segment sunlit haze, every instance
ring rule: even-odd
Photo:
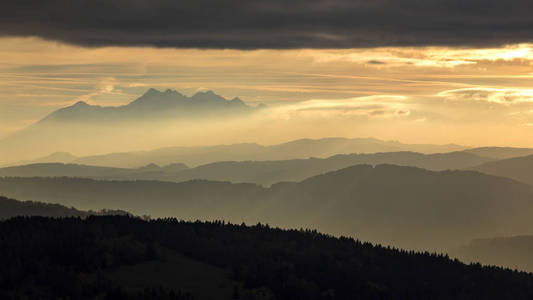
[[[533,53],[531,44],[520,44],[489,48],[412,47],[404,48],[258,50],[211,50],[135,47],[108,47],[86,48],[35,38],[1,38],[0,46],[0,136],[6,137],[38,121],[53,111],[80,101],[102,106],[124,105],[138,98],[149,88],[176,90],[189,96],[199,91],[211,90],[228,99],[238,97],[248,104],[266,103],[269,109],[256,116],[232,122],[229,129],[214,135],[206,132],[192,132],[185,138],[167,142],[167,146],[203,145],[220,143],[253,142],[271,144],[301,137],[316,138],[330,136],[357,137],[372,137],[414,143],[455,143],[473,146],[486,145],[533,146],[530,138],[533,132],[533,75],[532,71]],[[164,145],[160,144],[144,144],[144,150]]]
[[[532,300],[533,290],[533,0],[8,0],[0,0],[0,300],[28,299],[133,300],[348,300],[454,299],[463,300]]]

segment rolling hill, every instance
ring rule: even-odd
[[[471,168],[473,169],[487,174],[491,174],[497,176],[502,176],[514,179],[528,184],[533,185],[533,155],[528,155],[530,156],[517,157],[495,161],[485,163],[478,166]]]
[[[125,168],[135,168],[154,163],[160,165],[166,165],[178,162],[184,163],[190,166],[196,166],[223,161],[258,161],[303,159],[315,157],[324,158],[340,154],[349,154],[353,153],[368,154],[383,152],[391,152],[410,151],[428,154],[453,152],[463,150],[462,146],[452,144],[448,145],[404,144],[393,141],[386,141],[370,138],[324,138],[320,139],[302,139],[274,145],[261,145],[254,143],[190,147],[169,147],[146,151],[122,152],[80,157],[75,156],[69,153],[59,152],[32,160],[13,162],[5,166],[11,166],[40,163],[66,163]]]
[[[495,160],[507,159],[509,158],[525,156],[533,154],[533,148],[528,148],[506,147],[482,147],[478,148],[468,149],[464,151],[470,153],[484,157],[491,158]]]
[[[135,172],[135,169],[127,169],[104,167],[89,166],[73,164],[53,163],[36,163],[38,164],[33,164],[0,168],[0,176],[25,177],[83,177],[90,178],[106,176],[119,176]]]
[[[0,196],[0,219],[6,219],[18,216],[37,216],[56,217],[81,216],[86,217],[88,213],[74,208],[70,208],[57,204],[42,203],[30,201],[19,201]]]
[[[359,164],[392,164],[406,166],[412,166],[437,171],[449,169],[463,169],[489,160],[469,153],[457,152],[438,154],[423,154],[412,152],[387,152],[385,153],[363,154],[345,154],[337,155],[326,158],[316,158],[274,161],[260,161],[218,162],[184,170],[174,174],[173,181],[183,181],[193,179],[201,179],[237,182],[247,182],[268,185],[284,181],[300,181],[310,177],[337,170]]]
[[[78,158],[71,162],[75,163],[91,165],[122,167],[137,167],[152,163],[163,165],[178,162],[184,163],[189,166],[196,166],[223,161],[258,161],[303,159],[315,157],[324,158],[340,154],[410,151],[424,153],[441,153],[461,150],[465,148],[457,145],[444,145],[404,144],[392,141],[386,141],[370,138],[324,138],[320,139],[303,139],[275,145],[261,145],[253,143],[249,143],[200,147],[168,147],[150,151],[138,152],[115,153]]]
[[[62,205],[30,201],[20,201],[0,196],[0,219],[7,219],[19,216],[28,216],[59,217],[87,217],[91,215],[124,215],[128,213],[118,210],[101,210],[97,212],[93,211],[81,211],[74,208],[70,208]]]
[[[328,233],[353,235],[365,240],[408,248],[423,249],[442,249],[458,246],[476,238],[530,234],[533,223],[533,191],[531,187],[509,179],[487,175],[471,171],[447,171],[435,172],[417,168],[388,165],[358,165],[310,178],[297,183],[279,183],[267,188],[252,184],[237,184],[200,180],[177,183],[152,181],[109,181],[73,178],[0,178],[0,189],[8,196],[20,199],[33,199],[46,202],[55,202],[84,209],[125,209],[137,215],[147,214],[159,217],[176,217],[191,220],[206,220],[221,219],[230,221],[251,223],[264,222],[283,227],[312,227]]]
[[[477,165],[489,160],[466,152],[456,152],[440,154],[423,154],[411,152],[386,152],[388,153],[336,155],[325,159],[317,158],[270,161],[238,161],[219,162],[188,168],[183,164],[174,164],[162,167],[153,164],[133,169],[88,166],[84,165],[55,163],[45,164],[37,164],[0,168],[0,176],[17,177],[80,177],[100,179],[135,180],[156,180],[180,182],[195,179],[202,179],[218,181],[230,181],[236,183],[246,182],[267,185],[283,181],[300,181],[313,176],[363,163],[375,165],[384,163],[409,166],[414,166],[431,170],[462,169]]]

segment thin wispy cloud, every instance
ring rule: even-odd
[[[476,88],[469,88],[449,90],[441,92],[437,95],[448,100],[457,101],[477,101],[500,104],[506,105],[510,105],[524,103],[529,103],[533,104],[533,89],[523,89],[501,88],[495,88],[480,87]]]
[[[374,117],[380,118],[401,117],[408,116],[410,112],[406,101],[407,97],[395,95],[381,95],[377,96],[370,96],[341,99],[316,99],[281,105],[274,107],[267,111],[270,118],[283,118],[287,119],[305,117],[327,117],[340,118],[353,116]]]

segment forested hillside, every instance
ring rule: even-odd
[[[146,221],[135,218],[114,216],[64,219],[32,218],[17,218],[0,222],[0,241],[11,247],[0,247],[0,298],[8,299],[211,299],[344,299],[531,299],[533,295],[533,275],[478,265],[467,265],[438,254],[409,252],[376,246],[349,238],[335,238],[312,231],[274,229],[264,225],[249,226],[226,224],[222,222],[184,222],[173,219]],[[158,285],[152,285],[150,278],[160,276],[157,268],[151,269],[146,266],[173,262],[179,256],[182,266],[167,270],[166,278],[184,278],[180,280],[167,280]],[[205,294],[216,274],[224,276],[218,277],[220,294],[213,297]],[[195,277],[194,285],[189,279]],[[130,284],[135,277],[135,285]]]

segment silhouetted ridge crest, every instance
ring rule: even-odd
[[[495,161],[487,162],[472,168],[474,170],[488,174],[498,176],[502,176],[514,179],[528,184],[533,186],[533,155],[528,155],[526,156],[509,158]]]
[[[118,106],[100,106],[90,105],[81,101],[73,105],[57,110],[46,117],[41,122],[45,121],[60,122],[69,121],[74,122],[78,121],[82,122],[103,121],[119,121],[124,120],[137,121],[152,117],[162,120],[166,118],[173,119],[177,117],[183,118],[200,117],[212,117],[227,114],[251,112],[257,108],[246,105],[243,101],[238,98],[228,100],[212,91],[198,92],[192,96],[188,97],[175,90],[168,89],[163,92],[153,88],[150,88],[140,97],[126,105]]]
[[[75,107],[79,108],[86,107],[90,106],[90,105],[83,101],[79,101],[77,102],[72,106]]]
[[[388,164],[417,167],[437,171],[448,169],[465,169],[487,161],[488,160],[466,152],[455,152],[443,154],[432,154],[428,155],[412,152],[390,152],[386,153],[360,154],[347,154],[335,155],[328,158],[319,158],[261,161],[254,160],[234,161],[221,161],[190,168],[183,164],[174,165],[159,161],[160,168],[153,168],[149,173],[141,171],[147,168],[141,168],[153,163],[158,160],[156,156],[152,156],[154,160],[138,165],[135,169],[123,169],[122,174],[100,174],[99,178],[132,179],[150,179],[181,182],[192,179],[200,178],[212,180],[238,182],[248,182],[269,185],[279,182],[300,181],[313,176],[345,168],[351,166],[364,164],[373,165]],[[261,147],[257,145],[235,145],[227,147],[214,147],[207,150],[220,154],[229,150],[239,148],[244,153],[250,153]],[[32,165],[26,165],[9,168],[0,168],[0,173],[6,176],[26,174],[31,175]],[[178,161],[187,158],[173,155],[174,149],[163,149],[159,152],[170,160]],[[59,174],[60,169],[55,169],[52,165],[49,171],[54,174]],[[97,173],[89,173],[85,176],[80,172],[81,177],[94,177]],[[34,170],[45,176],[46,170],[42,168]],[[111,156],[114,162],[118,161],[121,155]],[[202,154],[202,147],[197,151],[188,151],[194,155],[197,152]],[[84,163],[84,160],[72,159],[72,162]],[[303,142],[298,147],[308,149]],[[81,166],[79,168],[87,171],[87,165]],[[290,146],[282,145],[278,147],[283,149]],[[263,149],[266,153],[273,147]],[[61,161],[61,156],[54,161]],[[110,168],[101,170],[109,172]],[[100,165],[94,162],[90,165]],[[24,173],[19,172],[25,169]],[[233,151],[232,155],[238,151]],[[54,160],[53,155],[50,159]]]
[[[186,222],[172,218],[152,220],[119,216],[54,219],[40,217],[18,218],[0,222],[0,239],[7,245],[0,248],[0,278],[4,284],[0,290],[0,299],[33,299],[36,293],[43,299],[83,299],[166,299],[181,300],[204,299],[289,299],[329,300],[360,299],[370,300],[425,299],[441,299],[528,300],[533,298],[533,275],[494,267],[484,267],[478,264],[466,265],[443,254],[409,251],[376,245],[347,237],[338,238],[311,230],[284,230],[259,223],[253,226],[231,224],[224,221],[204,222]],[[213,285],[210,279],[216,279],[218,285],[231,285],[213,297],[201,297],[197,294]],[[152,284],[151,277],[161,278],[160,270],[165,270],[161,283],[161,287],[135,297],[133,293]],[[195,297],[180,297],[174,290],[190,291]],[[135,279],[135,289],[126,289],[131,278]],[[171,280],[175,277],[194,280]]]
[[[38,216],[59,218],[70,217],[87,217],[93,215],[128,215],[127,212],[120,210],[110,210],[104,209],[97,212],[93,211],[82,211],[71,207],[67,207],[59,204],[30,201],[20,201],[0,196],[0,220],[2,220],[17,217]]]

